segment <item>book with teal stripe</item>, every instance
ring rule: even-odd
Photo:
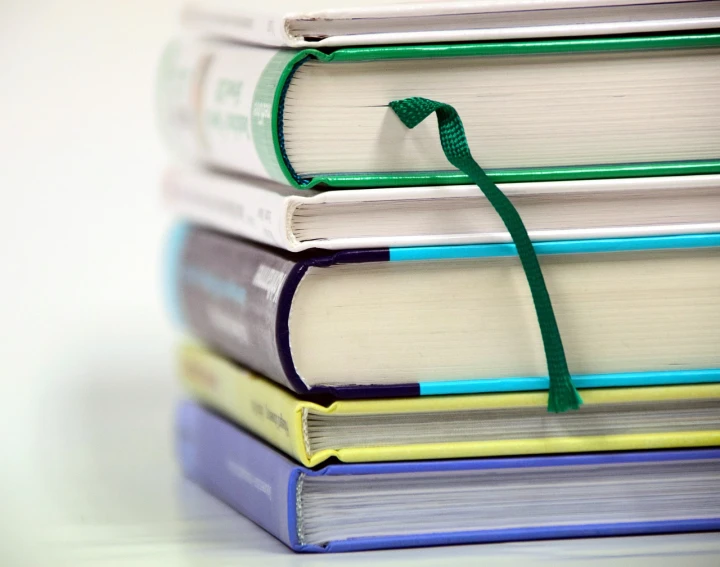
[[[717,66],[720,59],[720,32],[466,43],[281,50],[215,41],[183,39],[170,43],[159,67],[157,90],[159,124],[167,144],[182,157],[228,170],[271,179],[300,188],[316,186],[354,188],[467,184],[470,178],[448,165],[431,122],[408,131],[388,106],[391,101],[413,97],[431,98],[452,105],[461,116],[476,160],[496,182],[515,182],[720,173],[720,111],[717,104]]]
[[[213,349],[300,394],[328,394],[340,398],[360,398],[538,390],[548,389],[546,362],[530,293],[513,244],[495,244],[289,253],[202,228],[179,224],[170,240],[167,255],[167,297],[178,323]],[[678,236],[542,242],[535,244],[555,310],[575,386],[586,388],[720,382],[720,234],[695,234]]]

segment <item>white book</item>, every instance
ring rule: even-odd
[[[386,0],[312,0],[274,2],[272,7],[251,5],[235,0],[192,0],[187,2],[182,14],[182,22],[187,29],[203,34],[272,46],[309,47],[469,41],[623,34],[708,29],[720,26],[720,2],[712,0],[428,0],[413,2],[390,2]]]
[[[173,166],[167,171],[164,181],[165,200],[172,210],[196,223],[291,251],[319,248],[336,250],[345,249],[512,242],[500,218],[479,189],[475,185],[335,190],[299,190],[263,179],[229,176],[189,167]],[[498,185],[513,202],[525,222],[532,239],[536,241],[646,236],[720,232],[720,175],[691,175],[683,176],[515,183]]]

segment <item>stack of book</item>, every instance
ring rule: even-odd
[[[720,2],[508,0],[501,2],[438,2],[255,18],[226,3],[190,5],[184,13],[187,35],[170,44],[161,63],[157,88],[159,121],[166,142],[185,165],[171,165],[163,182],[167,203],[187,221],[173,230],[167,252],[167,294],[175,319],[195,340],[179,348],[179,374],[191,398],[177,411],[178,451],[187,476],[298,551],[335,551],[510,540],[720,529],[720,31]]]

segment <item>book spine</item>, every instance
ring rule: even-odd
[[[285,171],[277,140],[277,111],[280,88],[286,69],[299,54],[295,52],[246,45],[242,46],[200,41],[174,41],[167,47],[160,64],[157,82],[157,112],[160,131],[170,149],[186,160],[201,161],[214,166],[287,183],[293,181]]]
[[[180,157],[194,160],[200,154],[199,133],[201,129],[198,123],[196,82],[198,73],[198,68],[203,56],[198,44],[184,43],[173,41],[166,46],[158,66],[155,89],[156,99],[156,106],[155,110],[157,125],[162,139],[171,150]]]
[[[175,316],[176,321],[205,342],[251,369],[260,373],[293,390],[305,391],[305,387],[296,376],[288,377],[283,365],[277,339],[278,311],[279,301],[286,282],[299,264],[286,259],[270,250],[211,231],[180,224],[172,234],[167,249],[166,265],[167,297],[169,309]]]
[[[243,432],[238,428],[191,402],[182,402],[178,408],[176,422],[177,453],[184,473],[187,477],[292,548],[297,543],[297,532],[295,506],[296,481],[303,470],[288,459]]]
[[[289,198],[271,190],[219,176],[203,174],[189,169],[176,170],[172,169],[166,173],[163,183],[164,198],[169,207],[177,214],[198,223],[239,236],[292,251],[297,251],[298,247],[297,241],[291,240],[288,215]]]
[[[283,389],[260,377],[255,375],[196,345],[185,344],[178,351],[179,374],[186,389],[196,398],[246,428],[285,453],[294,457],[306,466],[310,466],[303,430],[303,403]]]

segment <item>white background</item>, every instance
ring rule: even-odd
[[[172,331],[163,312],[158,265],[167,218],[162,214],[157,184],[166,157],[154,129],[153,77],[161,47],[175,29],[178,2],[166,0],[76,0],[72,1],[0,0],[0,318],[3,330],[0,345],[0,566],[58,563],[78,550],[118,546],[117,557],[131,533],[155,538],[147,526],[173,519],[175,474],[169,440],[172,403],[175,397],[171,358]]]
[[[166,158],[155,133],[153,118],[153,76],[162,44],[174,33],[178,2],[171,0],[0,0],[0,308],[0,522],[0,565],[258,565],[404,564],[423,567],[452,556],[454,564],[572,564],[586,560],[591,564],[675,565],[680,560],[693,564],[717,565],[720,543],[711,535],[534,543],[356,554],[339,557],[294,556],[279,543],[181,479],[173,462],[171,423],[173,404],[178,395],[172,373],[171,353],[174,333],[163,314],[159,263],[163,236],[169,222],[160,205],[157,184]]]

